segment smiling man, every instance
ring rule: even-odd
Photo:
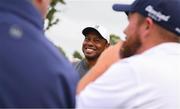
[[[94,27],[86,27],[82,32],[85,37],[85,38],[82,45],[82,50],[85,56],[85,60],[84,58],[82,61],[75,63],[73,64],[75,64],[75,68],[79,73],[80,77],[82,78],[91,67],[94,66],[98,58],[101,54],[109,45],[108,41],[109,39],[109,35],[106,29],[103,27],[99,25],[95,25]]]

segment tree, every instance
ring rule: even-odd
[[[73,56],[75,58],[82,60],[83,58],[83,57],[78,51],[74,51]]]
[[[54,14],[60,11],[56,9],[56,6],[58,3],[65,4],[65,1],[63,0],[52,0],[51,4],[50,5],[50,9],[48,13],[46,18],[47,20],[48,26],[47,24],[46,30],[50,29],[50,27],[51,27],[59,22],[59,20],[57,17],[56,20],[54,16],[56,15]]]
[[[120,37],[114,34],[111,34],[110,37],[110,44],[112,45],[116,44],[120,39],[121,41]]]
[[[66,4],[64,0],[52,0],[51,5],[50,3],[50,8],[46,17],[47,22],[48,24],[46,28],[46,30],[50,29],[53,25],[56,25],[59,21],[58,17],[57,19],[54,18],[56,17],[54,17],[57,12],[58,12],[60,11],[56,9],[57,4],[61,3],[61,4],[65,5]],[[60,46],[56,46],[61,53],[67,58],[67,57],[64,51]]]
[[[59,19],[54,17],[57,12],[61,12],[60,11],[56,9],[57,4],[59,4],[59,3],[64,5],[66,4],[64,0],[52,0],[51,4],[50,5],[50,9],[48,13],[46,18],[47,22],[47,25],[46,30],[50,29],[53,25],[56,25],[59,21]],[[110,44],[113,45],[116,43],[117,43],[118,40],[120,40],[120,37],[116,35],[112,34],[110,36]],[[81,52],[75,51],[74,50],[73,57],[76,58],[77,58],[81,60],[82,58],[83,60],[83,56],[79,53]],[[64,51],[61,47],[57,47],[65,56],[66,58],[66,55]]]
[[[61,48],[63,47],[57,46],[55,45],[62,54],[67,58],[67,57],[63,49]]]

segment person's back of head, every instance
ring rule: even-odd
[[[40,22],[42,24],[43,21],[46,16],[46,12],[47,13],[50,2],[49,0],[17,0],[19,1],[11,0],[1,0],[0,3],[0,7],[1,11],[3,11],[5,13],[9,13],[13,15],[18,16],[22,18],[27,21],[30,21],[32,23],[36,23]],[[40,21],[34,21],[34,19],[38,20]]]
[[[25,5],[30,4],[32,4],[37,10],[41,15],[44,19],[45,18],[50,4],[51,0],[20,0],[16,1],[12,0],[2,0],[0,1],[2,4],[3,6],[5,3],[11,5],[15,5],[20,3]],[[22,8],[20,7],[22,6],[18,7],[16,8]],[[23,7],[26,8],[30,8],[28,7]]]
[[[43,19],[46,13],[49,4],[49,0],[0,0],[0,61],[0,108],[64,108],[71,108],[75,107],[75,91],[77,80],[76,76],[77,76],[69,62],[65,58],[51,42],[45,37],[43,27]]]
[[[46,18],[46,15],[50,4],[51,0],[27,0],[29,1],[33,3],[33,4],[44,18]]]

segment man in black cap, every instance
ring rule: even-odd
[[[73,63],[75,67],[75,68],[79,73],[81,79],[86,73],[87,73],[89,69],[93,67],[96,63],[96,62],[98,59],[98,58],[101,54],[109,45],[109,35],[107,29],[106,30],[103,26],[99,25],[94,25],[96,26],[86,27],[85,30],[84,28],[82,32],[85,37],[85,38],[82,45],[82,50],[85,56],[85,59],[82,60],[78,62]]]
[[[180,36],[180,13],[176,10],[180,10],[180,0],[137,0],[131,5],[114,4],[113,9],[116,11],[124,11],[128,16],[129,24],[124,32],[127,36],[126,40],[121,46],[119,43],[115,46],[104,51],[100,57],[97,63],[79,83],[77,91],[77,107],[82,108],[108,108],[131,109],[149,109],[147,108],[156,109],[178,109],[180,105],[180,59],[180,46],[179,42]],[[106,61],[107,57],[111,57],[112,61]],[[120,53],[119,57],[115,56],[118,51]]]

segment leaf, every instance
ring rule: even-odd
[[[50,8],[46,17],[48,24],[46,28],[46,30],[50,29],[53,25],[56,25],[59,21],[59,19],[58,18],[54,19],[56,18],[54,17],[57,12],[61,12],[56,9],[56,5],[60,3],[64,5],[65,4],[66,4],[64,0],[52,0],[51,5],[50,3]]]

